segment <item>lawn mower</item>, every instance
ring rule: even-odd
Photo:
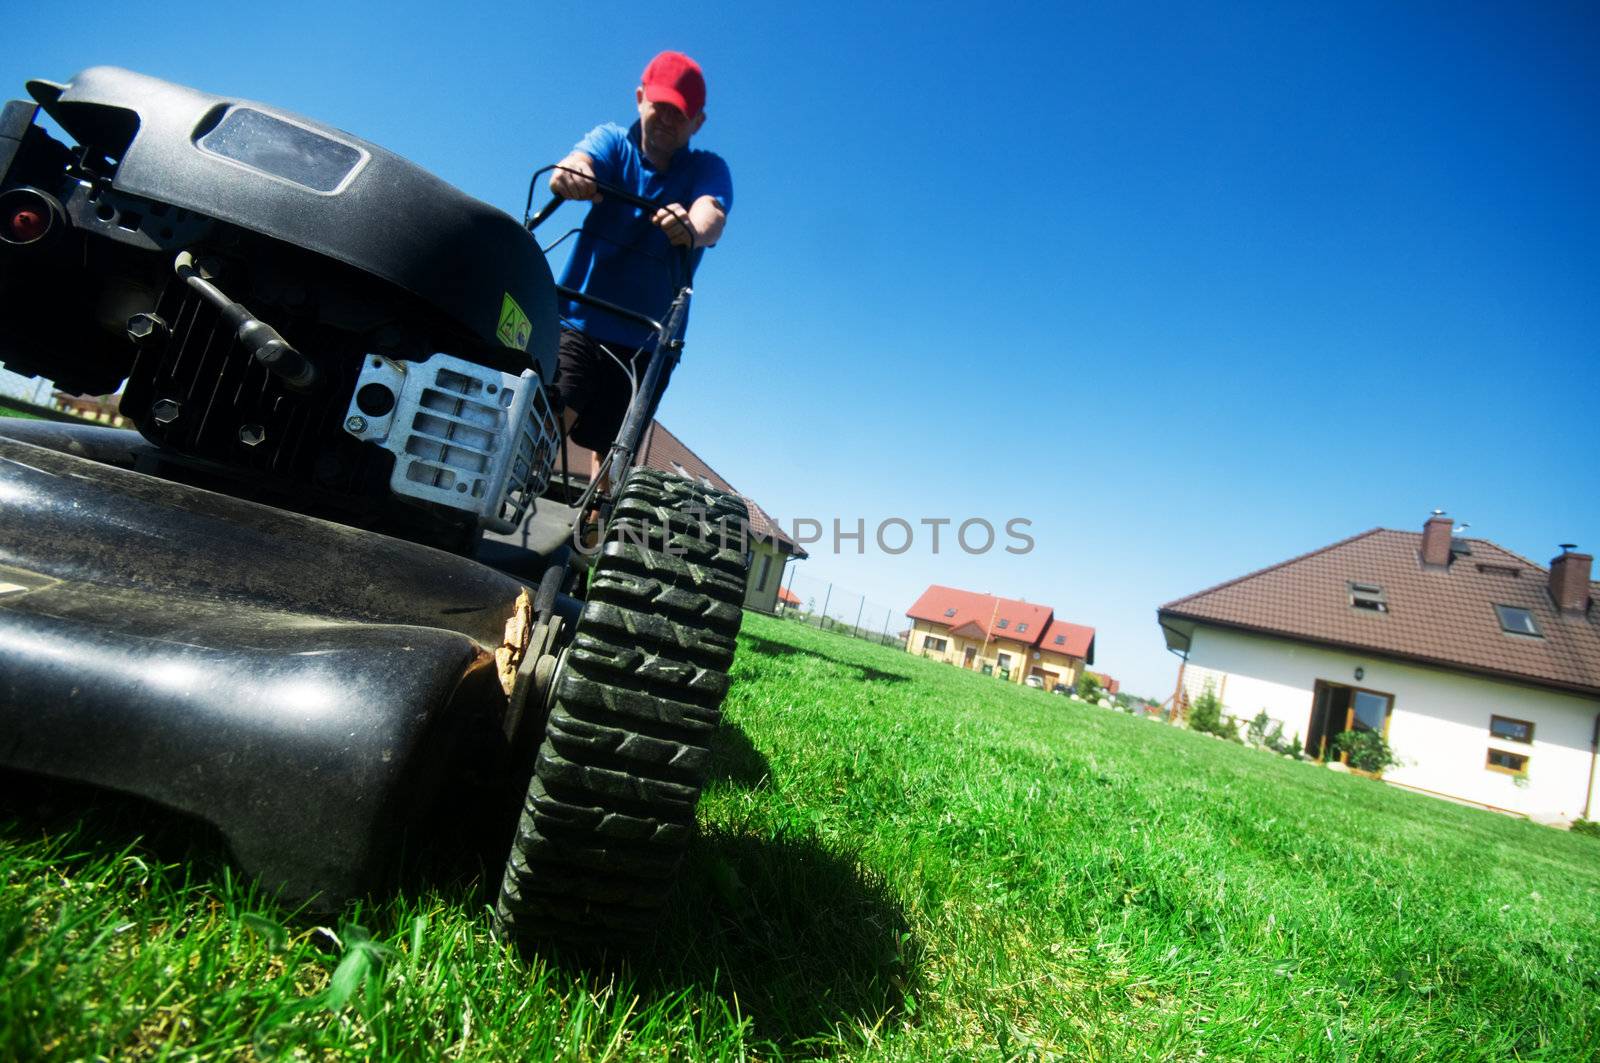
[[[687,265],[668,308],[619,308],[558,287],[533,230],[560,201],[518,222],[371,142],[270,106],[202,92],[117,68],[94,67],[61,84],[35,80],[0,113],[0,363],[71,393],[120,394],[120,413],[138,429],[0,419],[0,769],[130,793],[215,826],[238,864],[289,900],[326,908],[381,884],[403,839],[468,778],[506,789],[496,916],[513,936],[612,939],[649,931],[691,835],[741,618],[747,563],[743,502],[688,479],[630,467],[680,342],[691,291]],[[650,326],[654,349],[601,475],[580,486],[565,470],[564,433],[551,397],[562,295]],[[606,187],[648,219],[658,206]],[[65,144],[40,123],[41,109],[67,135]]]

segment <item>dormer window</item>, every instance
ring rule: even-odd
[[[1009,624],[1009,620],[1004,618],[998,620],[996,627],[1002,629],[1006,629]]]
[[[1496,604],[1495,608],[1502,630],[1510,634],[1534,637],[1542,637],[1542,633],[1530,611],[1526,608]]]
[[[1028,626],[1026,622],[1017,624],[1015,629],[1016,633],[1021,634],[1026,632]]]
[[[1064,646],[1066,641],[1066,635],[1057,635],[1054,639],[1054,644],[1058,646]]]
[[[951,618],[955,616],[958,611],[954,608],[948,608],[944,613],[945,618]]]
[[[1390,609],[1381,585],[1351,581],[1348,585],[1350,605],[1355,609],[1386,614]]]

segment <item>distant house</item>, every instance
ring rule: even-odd
[[[786,563],[809,556],[754,500],[740,493],[676,436],[656,420],[646,428],[634,465],[644,467],[698,481],[706,486],[741,496],[748,506],[751,558],[751,565],[744,604],[746,608],[771,613],[776,611]],[[588,479],[592,452],[569,441],[566,456],[567,467],[575,479]]]
[[[802,603],[798,596],[787,588],[780,586],[777,591],[776,598],[776,610],[780,613],[799,609]]]
[[[96,421],[116,427],[132,427],[132,422],[120,414],[120,396],[115,394],[96,396],[75,394],[53,390],[51,394],[51,408],[84,419]]]
[[[1068,686],[1075,684],[1085,665],[1094,663],[1095,629],[1056,619],[1050,607],[932,584],[906,613],[913,622],[906,644],[907,651],[970,669],[991,672],[1019,684],[1028,676],[1038,676],[1048,690],[1058,683]]]
[[[1419,534],[1378,528],[1172,602],[1157,611],[1168,647],[1182,655],[1174,700],[1191,701],[1209,684],[1231,715],[1245,721],[1264,711],[1316,754],[1345,729],[1383,732],[1402,764],[1384,773],[1387,781],[1467,802],[1553,819],[1600,814],[1595,778],[1600,735],[1600,628],[1591,556],[1564,549],[1547,570],[1486,540],[1453,538],[1449,518],[1435,514]]]
[[[1090,672],[1097,680],[1100,684],[1103,690],[1110,696],[1116,696],[1120,691],[1120,681],[1105,673],[1095,672]]]

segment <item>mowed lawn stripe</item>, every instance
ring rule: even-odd
[[[1129,1057],[1228,1055],[1292,1058],[1583,1058],[1600,1045],[1600,843],[1384,786],[783,622],[751,617],[727,711],[769,757],[777,802],[745,803],[766,830],[787,828],[798,815],[830,843],[850,846],[902,896],[921,948],[921,978],[948,1021],[929,1017],[905,1033],[936,1055],[940,1037],[960,1028],[972,1049],[1006,1040],[1012,1050]],[[742,799],[714,793],[708,809]]]

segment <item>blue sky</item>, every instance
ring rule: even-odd
[[[1137,692],[1168,694],[1176,671],[1154,621],[1159,603],[1376,525],[1413,529],[1440,506],[1480,534],[1544,564],[1563,540],[1600,547],[1600,480],[1595,470],[1600,314],[1599,15],[1592,5],[1124,5],[787,4],[661,5],[278,5],[268,8],[123,3],[70,19],[34,20],[26,46],[0,58],[0,79],[15,96],[24,77],[66,78],[84,65],[111,63],[304,112],[393,148],[492,204],[519,213],[530,168],[556,159],[595,122],[628,119],[639,69],[659,48],[689,50],[708,70],[708,122],[697,142],[730,160],[737,194],[725,241],[702,265],[686,355],[661,417],[731,481],[781,518],[858,521],[1027,517],[1037,545],[1027,556],[915,548],[899,557],[817,549],[800,571],[903,608],[930,581],[1028,598],[1099,630],[1099,663]]]

